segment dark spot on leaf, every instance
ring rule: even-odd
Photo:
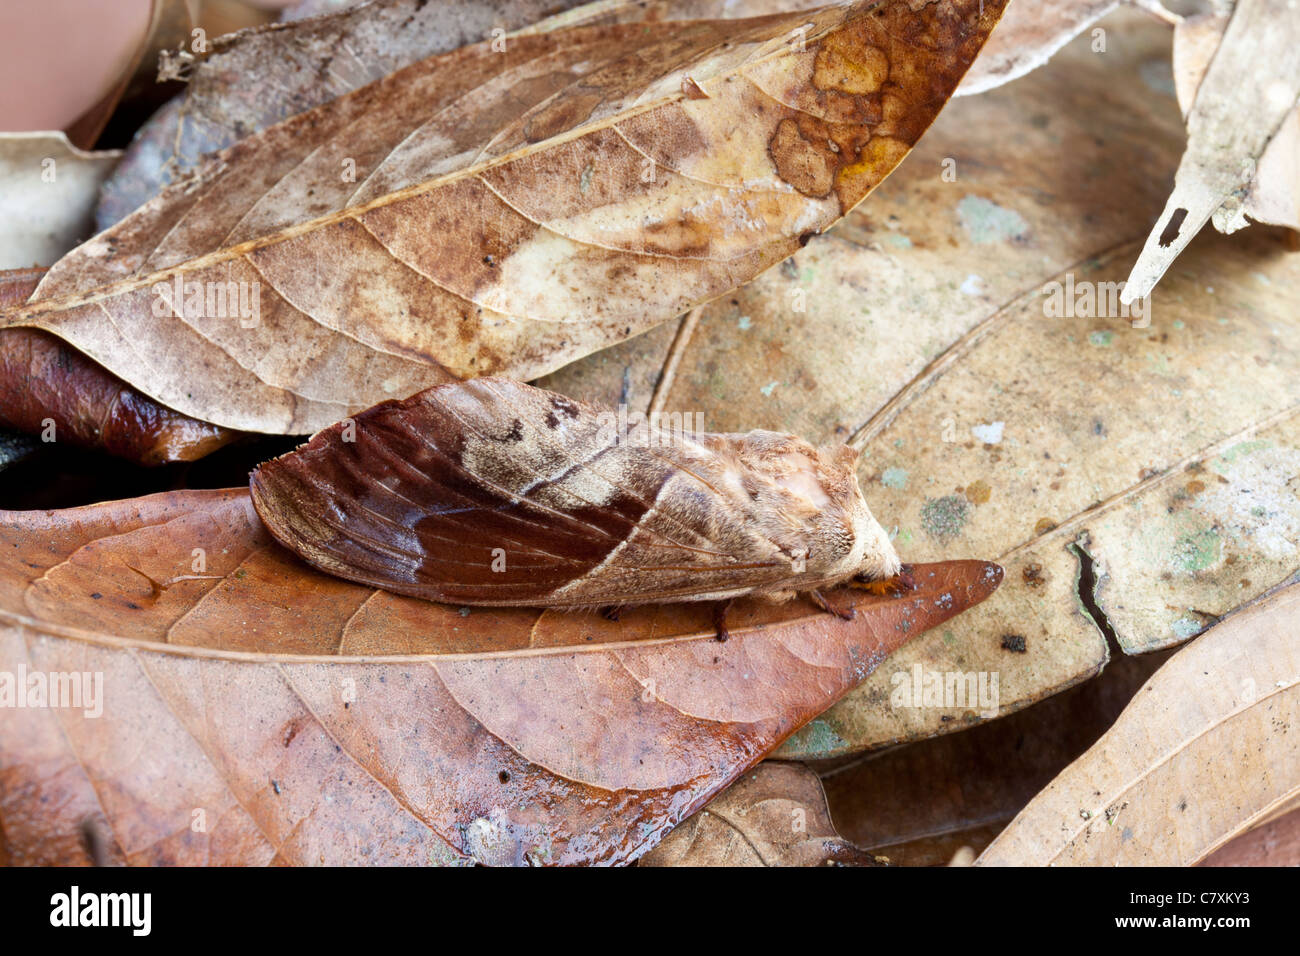
[[[1027,648],[1025,636],[1014,634],[1006,634],[1002,636],[1001,643],[1002,649],[1016,653],[1027,653]]]

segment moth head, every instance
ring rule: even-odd
[[[861,493],[854,469],[858,452],[841,444],[816,449],[802,439],[772,432],[753,431],[739,438],[734,447],[739,467],[732,473],[752,501],[748,511],[758,531],[800,566],[800,573],[827,577],[862,573],[888,578],[897,572],[900,563],[886,532],[873,517]]]
[[[855,516],[855,547],[858,551],[855,576],[867,580],[878,580],[892,578],[900,572],[902,565],[887,532],[874,517],[859,493],[860,510]]]
[[[859,450],[842,444],[822,446],[818,454],[836,485],[838,497],[842,500],[853,530],[853,552],[846,562],[849,571],[856,576],[869,580],[892,578],[900,571],[901,563],[887,532],[873,516],[862,494],[856,473]]]

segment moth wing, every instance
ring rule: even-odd
[[[573,606],[679,600],[737,593],[788,579],[789,564],[745,553],[743,519],[671,448],[649,448],[621,440],[615,414],[504,378],[475,380],[432,388],[404,401],[384,403],[356,416],[351,436],[343,423],[322,431],[303,447],[258,469],[251,484],[256,508],[273,536],[319,568],[352,580],[429,600],[478,605]]]

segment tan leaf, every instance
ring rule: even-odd
[[[1124,656],[1110,662],[1099,676],[1013,714],[961,731],[863,756],[822,774],[828,802],[840,833],[857,845],[902,867],[946,865],[963,846],[981,852],[1026,804],[1060,772],[1106,732],[1136,692],[1171,652],[1134,657]],[[901,672],[892,660],[882,670],[892,676]]]
[[[728,642],[716,642],[707,608],[673,605],[634,609],[615,624],[596,615],[459,609],[379,592],[312,572],[268,540],[244,490],[180,492],[57,512],[3,513],[0,524],[0,697],[21,687],[26,706],[0,706],[0,822],[15,863],[84,861],[83,832],[97,833],[107,863],[508,863],[625,862],[637,857],[922,628],[938,623],[988,595],[1001,579],[996,567],[976,561],[917,567],[918,590],[899,600],[849,593],[859,613],[849,622],[802,605],[737,605]],[[93,692],[73,707],[31,707],[31,685],[76,672]]]
[[[341,96],[426,57],[489,38],[493,28],[513,31],[574,0],[445,0],[433,5],[424,0],[375,0],[361,9],[346,9],[307,20],[212,37],[206,52],[186,49],[184,57],[173,53],[173,65],[188,80],[183,92],[150,118],[128,148],[121,164],[106,183],[95,213],[99,230],[108,228],[158,193],[166,185],[198,167],[204,157],[280,121]]]
[[[500,53],[488,42],[429,59],[238,143],[195,180],[178,186],[56,263],[29,304],[4,316],[5,324],[43,326],[166,405],[217,424],[260,431],[309,432],[376,402],[456,377],[495,373],[532,378],[728,291],[784,257],[851,208],[898,163],[937,114],[996,20],[1002,1],[941,0],[913,11],[907,0],[861,1],[812,13],[751,20],[582,27],[514,38]],[[688,73],[707,96],[688,99],[681,86]]]
[[[824,5],[824,0],[605,0],[579,5],[573,0],[446,0],[432,7],[424,0],[373,0],[362,9],[332,10],[328,16],[220,38],[189,67],[186,91],[150,120],[128,149],[122,163],[106,183],[95,216],[99,228],[105,230],[158,193],[163,186],[198,166],[204,156],[298,113],[327,102],[425,57],[489,38],[494,29],[510,33],[534,33],[575,26],[657,21],[733,19],[812,10]],[[1121,0],[1017,0],[994,31],[955,95],[979,93],[1016,78],[1044,63],[1066,42],[1115,7]],[[303,5],[291,12],[295,17],[320,13]],[[337,52],[345,47],[350,55],[341,63]],[[555,14],[556,8],[568,5],[575,8]]]
[[[978,58],[959,86],[956,96],[982,93],[1022,76],[1042,65],[1062,47],[1082,31],[1117,7],[1122,0],[1015,0],[1009,7]]]
[[[1300,35],[1290,0],[1237,0],[1228,26],[1198,88],[1187,118],[1187,145],[1176,174],[1173,190],[1149,235],[1122,293],[1125,303],[1146,297],[1191,240],[1212,217],[1219,232],[1231,233],[1247,225],[1246,200],[1269,143],[1294,115],[1300,93]],[[1294,168],[1284,172],[1293,186]]]
[[[1149,328],[1135,328],[1115,302],[1059,317],[1044,315],[1051,281],[1113,294],[1166,196],[1159,170],[1174,170],[1185,135],[1171,85],[1158,83],[1157,67],[1168,73],[1168,28],[1143,14],[1121,10],[1107,19],[1108,53],[1095,55],[1086,34],[1016,83],[953,103],[912,155],[866,205],[782,266],[700,311],[689,334],[585,360],[548,377],[546,386],[616,403],[625,380],[634,401],[667,368],[653,399],[664,410],[701,413],[711,431],[766,428],[797,433],[816,443],[859,436],[863,493],[905,560],[997,554],[1008,567],[1008,581],[992,601],[903,649],[890,669],[1000,674],[1000,711],[1012,711],[1096,674],[1107,658],[1106,644],[1083,601],[1095,588],[1102,619],[1130,651],[1174,645],[1287,578],[1300,564],[1300,504],[1289,481],[1300,458],[1300,351],[1287,331],[1300,291],[1300,265],[1266,229],[1228,240],[1212,233],[1193,245],[1151,305]],[[830,757],[956,729],[984,719],[980,707],[889,708],[890,674],[879,673],[782,747],[783,757]]]
[[[673,830],[662,843],[639,861],[640,866],[766,866],[875,865],[876,857],[855,847],[836,833],[819,779],[813,771],[795,763],[765,762],[737,781],[726,792]]]
[[[1187,865],[1196,862],[1300,795],[1300,749],[1294,740],[1300,726],[1300,651],[1294,638],[1300,618],[1300,585],[1292,585],[1221,623],[1173,656],[1148,682],[1102,739],[1039,794],[978,858],[979,865]]]
[[[1295,108],[1283,121],[1261,156],[1242,202],[1242,211],[1250,220],[1300,230],[1300,108]],[[1201,82],[1211,61],[1219,48],[1229,17],[1210,12],[1182,20],[1175,29],[1173,58],[1175,79],[1179,102],[1185,114],[1192,109]]]

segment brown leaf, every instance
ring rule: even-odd
[[[780,260],[851,208],[899,162],[942,107],[1001,11],[1002,1],[942,0],[913,11],[907,0],[863,1],[814,13],[752,20],[583,27],[515,38],[499,53],[487,42],[427,60],[236,144],[194,181],[175,188],[55,264],[30,303],[5,315],[5,323],[52,330],[168,407],[230,427],[273,432],[313,431],[355,410],[456,377],[496,373],[532,378],[722,294]],[[688,100],[680,86],[686,72],[710,95]],[[243,294],[239,311],[214,296],[229,289]]]
[[[99,230],[108,228],[158,193],[163,187],[199,165],[204,156],[296,114],[329,101],[428,56],[488,38],[492,30],[535,33],[579,25],[745,18],[811,10],[825,5],[823,0],[599,0],[579,6],[575,0],[446,0],[431,8],[425,0],[373,0],[362,10],[321,1],[286,10],[286,18],[318,17],[310,21],[219,38],[191,67],[186,91],[147,123],[105,185],[95,214]],[[1121,0],[1018,0],[1003,18],[954,95],[980,93],[1018,77],[1042,64],[1065,43],[1116,6]],[[338,63],[338,49],[348,49],[347,63]],[[575,8],[532,22],[563,7]],[[1142,5],[1160,9],[1157,0]]]
[[[301,22],[287,23],[214,38],[206,51],[184,65],[187,82],[184,92],[153,116],[128,148],[120,166],[106,182],[95,215],[99,230],[106,229],[146,202],[167,185],[198,167],[203,158],[269,126],[350,92],[427,57],[489,38],[494,27],[512,31],[577,0],[442,0],[432,5],[425,0],[375,0],[361,9],[347,9]]]
[[[796,763],[765,762],[744,776],[710,804],[685,821],[639,861],[640,866],[767,866],[876,865],[878,859],[840,837],[831,820],[821,783],[814,772]]]
[[[0,425],[33,434],[43,434],[47,440],[94,448],[147,465],[196,460],[235,439],[235,432],[194,420],[162,406],[127,385],[50,333],[21,327],[0,329]],[[44,269],[0,271],[0,308],[24,302],[40,280]]]
[[[1123,655],[1110,662],[1101,674],[1048,699],[994,721],[866,756],[825,772],[823,778],[830,809],[842,834],[859,846],[900,866],[945,866],[963,845],[980,852],[1040,790],[1102,735],[1170,651],[1137,657]],[[880,672],[892,682],[913,677],[892,659]]]
[[[1291,585],[1220,623],[1173,656],[1142,688],[1108,733],[1032,800],[978,859],[982,865],[1190,865],[1300,797],[1300,749],[1294,740],[1300,726],[1300,655],[1294,638],[1300,615],[1300,585]]]
[[[243,490],[174,493],[59,512],[0,515],[0,671],[102,673],[102,716],[88,716],[83,709],[0,707],[0,819],[15,863],[83,860],[82,823],[103,834],[110,860],[142,863],[393,862],[622,862],[636,858],[804,722],[858,681],[897,645],[987,596],[1001,579],[996,567],[978,561],[918,567],[918,590],[900,600],[853,593],[858,615],[850,623],[803,605],[738,605],[729,642],[718,644],[704,608],[676,605],[632,609],[617,624],[597,617],[515,609],[468,611],[378,592],[312,572],[267,539]]]

